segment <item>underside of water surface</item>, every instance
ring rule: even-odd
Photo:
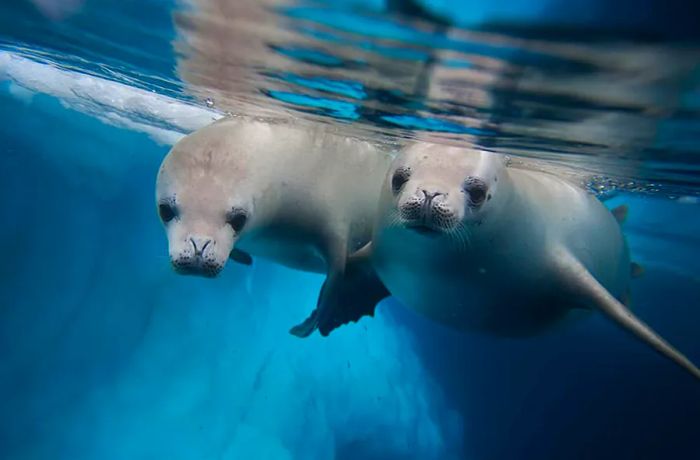
[[[251,266],[229,263],[216,280],[182,276],[172,270],[154,199],[156,172],[171,146],[186,135],[225,116],[326,129],[340,135],[369,140],[391,150],[416,141],[471,147],[508,155],[510,164],[554,172],[595,194],[610,208],[626,203],[630,212],[623,227],[633,260],[644,267],[644,275],[631,281],[632,310],[696,363],[700,361],[700,35],[697,7],[676,2],[520,0],[501,5],[475,1],[402,1],[48,0],[11,0],[0,4],[0,243],[0,459],[424,459],[695,458],[700,420],[700,384],[596,313],[528,339],[505,339],[457,332],[425,319],[390,297],[378,306],[376,315],[339,328],[328,337],[295,338],[287,332],[314,308],[324,276],[292,270],[259,258]]]

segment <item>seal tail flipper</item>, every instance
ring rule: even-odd
[[[626,221],[628,217],[629,209],[628,205],[624,204],[616,207],[611,210],[612,213],[619,225],[623,225]]]
[[[554,255],[554,260],[559,274],[575,294],[582,296],[607,316],[619,325],[652,347],[662,355],[670,359],[689,372],[700,381],[700,370],[695,365],[636,316],[603,287],[583,265],[572,255],[564,249],[559,249]]]

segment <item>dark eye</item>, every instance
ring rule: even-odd
[[[465,182],[463,186],[463,190],[469,195],[470,204],[475,205],[481,205],[484,201],[486,199],[488,188],[487,186],[481,179],[470,177]]]
[[[403,186],[409,179],[411,174],[411,170],[406,167],[401,167],[396,170],[392,178],[392,191],[397,194]]]
[[[234,232],[238,233],[242,230],[246,223],[248,217],[246,211],[239,209],[233,209],[229,214],[227,218],[227,223],[233,228]]]
[[[164,223],[167,223],[174,219],[177,215],[175,208],[171,204],[165,203],[159,203],[158,208],[159,216]]]

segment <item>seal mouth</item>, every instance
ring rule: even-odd
[[[423,190],[424,197],[420,199],[414,196],[404,204],[399,207],[399,214],[406,228],[419,234],[429,236],[438,236],[450,231],[454,224],[454,216],[448,205],[444,201],[447,194],[439,193],[429,193]]]
[[[424,221],[414,221],[412,222],[408,222],[405,224],[406,228],[424,236],[437,237],[445,232],[441,229],[433,226],[428,222]]]
[[[175,272],[181,275],[205,277],[206,278],[214,278],[218,276],[222,270],[223,266],[216,264],[212,264],[206,263],[202,264],[194,263],[184,263],[172,262],[172,265]]]

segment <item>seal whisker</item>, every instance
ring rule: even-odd
[[[471,245],[470,241],[468,237],[468,233],[466,231],[462,231],[458,230],[457,233],[460,237],[462,242],[462,248],[465,252]]]
[[[392,213],[389,217],[387,225],[389,227],[402,227],[403,225],[402,220],[399,213],[397,211],[396,213]]]
[[[462,249],[465,250],[471,247],[471,235],[469,229],[463,221],[460,221],[457,225],[453,230],[460,238],[462,242]]]
[[[452,242],[458,246],[457,250],[461,251],[464,247],[464,243],[461,236],[458,231],[456,227],[452,227],[454,228],[451,228],[446,231],[446,235]]]
[[[465,227],[463,230],[458,232],[463,242],[463,248],[465,251],[469,248],[471,247],[471,240],[469,236],[468,230]]]

